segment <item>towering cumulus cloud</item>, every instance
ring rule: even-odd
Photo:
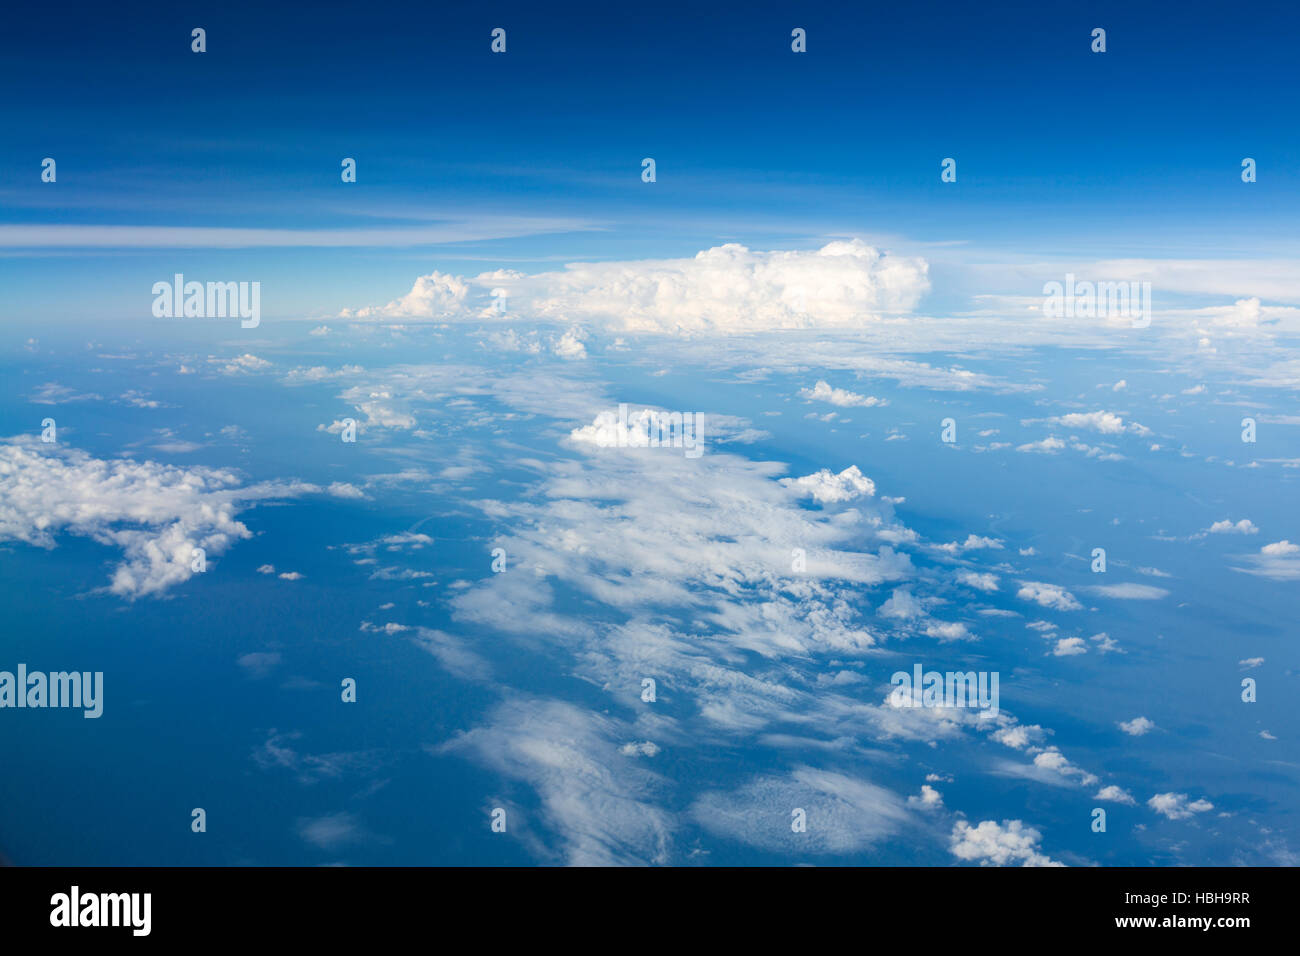
[[[757,252],[735,243],[704,250],[692,258],[569,264],[564,270],[530,275],[504,270],[466,278],[436,272],[419,278],[408,295],[385,306],[343,312],[345,318],[423,318],[439,320],[513,318],[590,322],[613,330],[661,332],[742,332],[791,328],[854,327],[887,315],[911,311],[929,288],[926,261],[886,254],[859,240],[833,242],[817,250]]]

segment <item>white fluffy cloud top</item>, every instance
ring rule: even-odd
[[[420,318],[438,321],[512,319],[582,321],[620,331],[673,332],[748,332],[775,329],[853,327],[893,314],[910,312],[929,289],[926,260],[887,254],[857,239],[830,243],[817,250],[757,252],[737,243],[703,250],[692,258],[570,264],[563,270],[530,275],[503,270],[466,278],[435,272],[417,279],[409,294],[384,306],[343,311],[342,317],[363,319]]]
[[[193,548],[202,548],[209,557],[222,553],[236,541],[253,535],[234,515],[254,501],[292,496],[323,490],[305,483],[264,483],[240,488],[238,476],[228,471],[198,467],[182,468],[146,461],[96,459],[82,450],[43,445],[31,439],[14,439],[0,444],[0,541],[16,541],[53,549],[56,533],[68,533],[89,538],[122,551],[123,561],[114,568],[107,590],[128,599],[159,594],[192,576]]]

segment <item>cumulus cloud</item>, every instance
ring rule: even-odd
[[[888,314],[910,312],[929,288],[926,261],[882,252],[858,240],[832,242],[818,250],[758,252],[735,243],[704,250],[692,258],[569,264],[564,270],[529,275],[504,269],[467,278],[436,272],[418,278],[408,294],[383,306],[343,312],[343,317],[368,319],[393,317],[456,320],[520,317],[545,320],[580,321],[623,331],[670,332],[742,332],[769,329],[859,327]],[[487,300],[496,289],[504,293],[509,309],[500,311]]]
[[[973,534],[969,534],[963,542],[951,542],[935,546],[940,550],[954,555],[973,550],[990,549],[999,550],[1003,549],[1003,541]]]
[[[1256,534],[1259,530],[1250,519],[1242,519],[1234,523],[1229,519],[1213,522],[1207,532],[1211,534],[1241,534],[1245,535]]]
[[[1132,736],[1141,736],[1155,729],[1155,723],[1144,716],[1140,716],[1128,721],[1119,722],[1118,726],[1125,733]]]
[[[802,388],[799,393],[801,397],[811,401],[821,401],[843,407],[873,407],[889,404],[885,400],[872,396],[863,395],[847,390],[830,386],[825,380],[818,380],[812,388]]]
[[[851,466],[836,474],[824,468],[813,474],[796,478],[781,479],[780,483],[800,494],[810,496],[820,504],[845,502],[859,497],[873,497],[876,492],[875,484],[871,479],[863,475],[857,466]]]
[[[1071,413],[1049,419],[1051,422],[1067,428],[1085,429],[1108,435],[1120,435],[1127,432],[1141,436],[1151,435],[1150,430],[1136,422],[1125,422],[1121,415],[1103,410],[1086,413]]]
[[[988,593],[996,592],[998,588],[998,579],[993,573],[979,573],[971,571],[965,571],[958,574],[957,580],[961,583],[978,590]]]
[[[1082,638],[1076,637],[1058,639],[1052,651],[1052,655],[1058,657],[1082,655],[1087,653],[1087,647]]]
[[[1035,602],[1041,606],[1063,611],[1079,610],[1083,607],[1072,594],[1062,587],[1050,583],[1026,581],[1022,583],[1017,595],[1018,599]]]
[[[950,840],[950,850],[958,859],[979,863],[983,866],[1019,865],[1028,867],[1064,866],[1040,852],[1041,833],[1019,820],[1005,820],[1001,822],[986,820],[973,827],[964,819],[954,825]]]
[[[239,540],[253,535],[234,515],[258,501],[318,492],[320,488],[302,483],[262,483],[242,488],[233,472],[200,467],[186,468],[128,459],[100,460],[81,450],[20,439],[0,443],[0,540],[14,540],[52,549],[59,531],[88,538],[121,551],[124,559],[113,571],[107,591],[129,599],[157,595],[193,576],[194,548],[202,548],[208,558],[221,554]]]
[[[1109,785],[1102,788],[1095,794],[1094,799],[1121,803],[1128,805],[1135,805],[1136,802],[1130,793],[1123,788],[1117,785]]]
[[[1300,554],[1300,546],[1285,540],[1261,546],[1260,553],[1266,556],[1280,557],[1281,556],[1292,556]]]
[[[937,810],[943,806],[943,801],[941,793],[927,784],[923,784],[919,795],[909,796],[907,802],[909,807],[922,810]]]
[[[1153,810],[1172,820],[1178,820],[1191,818],[1196,814],[1206,812],[1213,809],[1213,804],[1203,798],[1190,802],[1188,794],[1170,792],[1152,796],[1146,803]]]
[[[1237,556],[1251,567],[1234,566],[1234,570],[1275,580],[1300,580],[1300,545],[1294,544],[1287,539],[1262,546],[1257,554]]]

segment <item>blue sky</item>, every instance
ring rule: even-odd
[[[0,665],[103,670],[105,714],[0,709],[0,767],[0,852],[19,861],[58,863],[441,863],[1083,865],[1284,864],[1300,861],[1295,630],[1300,560],[1300,255],[1293,5],[1134,7],[1126,4],[664,7],[318,5],[299,14],[241,5],[13,12],[0,46],[0,571]],[[1001,712],[890,707],[890,674],[914,666],[1001,673]],[[259,282],[263,319],[155,317],[153,284],[179,273],[194,282]],[[704,416],[705,453],[601,443],[620,405]],[[1047,282],[1150,283],[1144,308],[1050,314]],[[485,827],[493,808],[509,810],[508,837]],[[193,806],[209,810],[207,834],[188,829]],[[359,681],[356,704],[339,699],[341,677]],[[191,28],[207,29],[207,53],[190,53]],[[492,28],[508,30],[505,55],[489,52]],[[792,28],[807,29],[808,53],[790,52]],[[340,182],[342,158],[357,159],[358,183]],[[1107,53],[1089,52],[1093,27],[1107,30]],[[810,811],[806,834],[789,828],[794,807]],[[943,158],[957,159],[958,182],[940,182]],[[39,181],[45,156],[57,159],[57,183]],[[1242,158],[1258,161],[1258,182],[1241,181]]]
[[[140,288],[179,269],[260,279],[272,317],[318,316],[393,296],[429,267],[471,273],[504,264],[532,272],[562,261],[687,255],[727,240],[762,248],[810,248],[833,236],[879,237],[890,247],[955,242],[966,255],[997,260],[1024,254],[1239,257],[1295,251],[1296,175],[1300,168],[1291,43],[1298,16],[1287,4],[1136,9],[1131,5],[1008,4],[991,9],[924,3],[902,7],[788,8],[783,5],[567,7],[563,15],[530,5],[438,9],[424,4],[317,7],[307,16],[252,5],[158,6],[154,15],[80,9],[54,22],[35,9],[15,11],[0,69],[6,116],[0,153],[0,224],[302,230],[308,235],[198,239],[183,249],[167,234],[107,234],[88,250],[76,239],[6,230],[0,270],[8,316],[39,309],[47,320],[126,319],[148,313]],[[359,182],[341,184],[338,163],[347,155],[359,161]],[[1247,155],[1259,162],[1259,182],[1241,184],[1239,163]],[[489,53],[489,30],[507,28],[508,53]],[[640,182],[640,160],[649,155],[659,164],[656,184]],[[789,51],[793,26],[808,29],[809,53]],[[939,161],[958,159],[958,183],[939,182]],[[208,30],[208,53],[190,53],[189,30]],[[39,182],[40,159],[58,161],[58,183]],[[1089,51],[1094,26],[1107,29],[1107,53]],[[939,308],[961,308],[965,290],[944,299]]]

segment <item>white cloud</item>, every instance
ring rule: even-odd
[[[1100,790],[1095,794],[1094,799],[1123,803],[1127,805],[1135,805],[1136,802],[1130,793],[1120,786],[1114,785],[1108,785]]]
[[[46,445],[23,438],[0,443],[0,540],[16,540],[46,548],[55,547],[55,534],[60,531],[92,539],[123,552],[123,560],[113,571],[108,591],[130,599],[158,594],[194,576],[192,549],[202,548],[209,559],[224,552],[238,540],[253,536],[234,515],[257,501],[320,492],[318,487],[302,483],[264,483],[242,488],[235,473],[201,467],[187,468],[125,459],[101,460],[75,448]]]
[[[895,793],[868,782],[839,773],[800,766],[786,776],[761,776],[733,791],[716,791],[703,794],[691,808],[691,816],[709,831],[730,839],[769,850],[793,853],[845,854],[862,850],[897,830],[906,820],[905,804]],[[792,831],[792,810],[804,809],[808,829],[804,832]]]
[[[465,639],[439,630],[420,627],[417,631],[416,644],[434,656],[448,672],[463,679],[479,681],[488,679],[492,671],[488,661],[475,651]]]
[[[271,367],[272,363],[250,353],[245,353],[230,359],[209,358],[209,362],[220,366],[219,370],[222,374],[231,375],[237,375],[260,371]]]
[[[997,539],[969,534],[964,542],[951,542],[936,546],[938,550],[953,554],[958,554],[973,550],[990,549],[999,550],[1003,549],[1003,542]]]
[[[989,593],[996,592],[998,588],[998,578],[993,573],[979,573],[971,571],[965,571],[958,574],[957,578],[959,582],[977,590]]]
[[[1087,648],[1085,643],[1082,638],[1076,637],[1058,639],[1051,653],[1054,656],[1060,657],[1081,655],[1087,653]]]
[[[581,329],[574,327],[565,332],[555,343],[552,351],[561,358],[572,360],[584,359],[588,356],[582,339],[584,334]]]
[[[927,810],[937,810],[943,806],[942,794],[927,784],[923,784],[919,795],[908,797],[907,804],[914,809]]]
[[[859,497],[873,497],[877,491],[874,482],[862,474],[857,466],[851,466],[836,474],[827,469],[822,469],[813,474],[796,478],[784,478],[779,480],[781,484],[801,494],[809,495],[820,504],[837,503],[852,500]]]
[[[1119,435],[1128,432],[1141,436],[1150,435],[1150,430],[1135,422],[1130,422],[1126,425],[1122,416],[1116,413],[1100,410],[1087,413],[1071,413],[1048,420],[1067,428],[1075,428],[1092,430],[1105,435]]]
[[[905,620],[922,616],[925,612],[922,604],[907,589],[894,589],[891,597],[882,603],[878,611],[879,616]]]
[[[653,757],[657,755],[661,749],[658,745],[651,741],[645,741],[641,742],[630,742],[624,745],[620,749],[620,753],[626,756],[640,756]]]
[[[659,779],[633,761],[620,760],[620,747],[613,740],[626,738],[626,728],[618,722],[560,701],[520,699],[503,702],[490,716],[488,724],[464,732],[432,750],[437,754],[460,753],[508,777],[526,781],[541,797],[541,812],[564,844],[563,859],[571,865],[629,865],[666,862],[673,828],[670,815],[650,803]]]
[[[1018,820],[1005,820],[1001,822],[986,820],[973,827],[964,819],[954,825],[950,841],[950,850],[960,860],[977,861],[982,865],[1004,866],[1017,864],[1025,867],[1064,866],[1040,852],[1038,846],[1042,833]]]
[[[1028,453],[1057,454],[1066,447],[1066,442],[1053,436],[1049,436],[1039,441],[1022,444],[1016,447],[1016,451]]]
[[[1300,580],[1300,545],[1293,544],[1287,539],[1262,546],[1257,554],[1237,556],[1253,567],[1234,567],[1234,570],[1275,580]]]
[[[861,327],[887,314],[909,312],[929,288],[925,260],[888,255],[858,240],[832,242],[819,250],[758,252],[734,243],[712,248],[687,259],[575,263],[560,271],[531,275],[503,270],[466,278],[436,272],[420,277],[407,295],[382,307],[343,312],[344,317],[370,318],[489,319],[498,315],[486,299],[494,288],[506,291],[510,315],[546,320],[582,321],[621,331],[674,332],[740,332],[770,329]]]
[[[822,401],[843,407],[874,407],[888,404],[885,400],[852,392],[848,390],[833,387],[823,380],[818,380],[813,388],[805,388],[800,390],[800,396],[811,401]]]
[[[1213,534],[1242,534],[1246,535],[1258,533],[1258,528],[1250,519],[1242,519],[1234,523],[1230,520],[1224,519],[1213,523],[1206,533]]]
[[[1184,793],[1169,792],[1155,795],[1147,801],[1147,806],[1171,820],[1189,819],[1198,813],[1206,812],[1213,809],[1213,804],[1203,798],[1195,801],[1189,801],[1189,796]]]
[[[1041,606],[1064,611],[1079,610],[1082,606],[1070,592],[1057,585],[1043,582],[1021,581],[1021,586],[1017,594],[1018,599],[1035,602]]]
[[[1282,540],[1261,547],[1260,552],[1261,554],[1274,557],[1281,556],[1290,556],[1300,554],[1300,545],[1293,544],[1287,540]]]
[[[1131,720],[1118,723],[1119,728],[1125,733],[1132,736],[1142,736],[1154,729],[1156,726],[1154,722],[1142,715]]]

